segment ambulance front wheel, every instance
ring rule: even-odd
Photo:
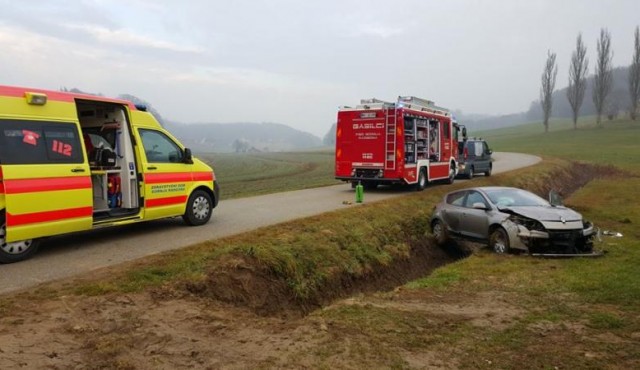
[[[37,252],[39,241],[35,239],[11,242],[6,242],[6,225],[4,212],[0,216],[0,222],[1,226],[0,231],[0,263],[4,264],[18,262],[30,258]]]
[[[197,226],[207,223],[212,216],[213,204],[210,194],[202,190],[195,190],[188,199],[186,210],[183,219],[188,225]]]

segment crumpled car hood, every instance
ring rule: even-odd
[[[540,221],[562,222],[563,219],[565,222],[576,221],[581,221],[582,217],[580,213],[576,212],[571,209],[564,207],[523,206],[516,207],[512,206],[510,207],[506,207],[501,209],[502,212],[510,213],[512,212],[520,215],[526,217]]]

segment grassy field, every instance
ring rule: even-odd
[[[10,343],[29,344],[30,322],[50,323],[51,343],[70,343],[54,352],[58,358],[69,352],[87,359],[97,358],[96,367],[131,368],[150,366],[139,360],[149,356],[165,366],[182,355],[175,350],[161,356],[163,347],[181,346],[182,338],[192,338],[188,363],[197,367],[209,362],[197,362],[199,352],[208,360],[219,357],[238,368],[374,368],[625,369],[640,368],[640,230],[640,209],[637,192],[640,187],[640,146],[634,143],[640,123],[615,121],[598,128],[585,123],[576,131],[569,124],[552,122],[552,132],[543,135],[541,124],[483,133],[495,150],[531,152],[545,157],[543,164],[505,174],[473,179],[473,185],[507,185],[539,190],[559,179],[570,182],[576,167],[570,160],[613,166],[625,172],[613,177],[595,178],[564,201],[603,229],[622,232],[623,238],[604,237],[596,246],[609,252],[602,258],[554,260],[515,255],[499,256],[482,249],[468,257],[435,269],[433,273],[405,283],[418,259],[438,258],[429,235],[427,219],[433,205],[448,191],[470,185],[437,186],[393,200],[359,206],[262,229],[145,259],[78,281],[60,283],[0,301],[0,336],[17,333]],[[168,329],[157,329],[175,316],[186,317],[184,322],[168,324]],[[226,351],[218,352],[197,343],[213,343]],[[288,165],[271,167],[270,171],[287,173]],[[275,319],[247,313],[246,309],[264,314],[277,315]],[[260,165],[251,157],[247,157],[247,168]],[[289,314],[289,308],[307,314],[301,317]],[[76,324],[85,315],[90,324]],[[115,316],[127,324],[113,325]],[[64,325],[67,315],[72,324]]]
[[[493,149],[499,151],[512,151],[530,153],[550,157],[555,157],[602,164],[612,165],[625,169],[636,171],[640,171],[640,162],[638,158],[638,149],[640,145],[640,123],[626,120],[603,121],[602,127],[596,127],[595,118],[581,118],[578,123],[578,129],[574,131],[572,121],[552,119],[550,123],[550,132],[544,133],[542,123],[535,123],[492,131],[483,131],[470,133],[487,139]]]
[[[333,179],[334,171],[334,151],[328,151],[279,153],[241,153],[237,154],[221,153],[210,153],[198,154],[198,157],[213,166],[220,185],[223,199],[227,199],[309,188],[341,183]]]

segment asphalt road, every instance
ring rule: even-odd
[[[187,227],[180,218],[168,219],[113,228],[108,228],[47,239],[41,246],[37,255],[32,259],[18,263],[0,266],[0,294],[29,288],[41,283],[69,277],[168,250],[181,248],[204,241],[241,233],[261,227],[344,208],[343,200],[353,201],[353,191],[348,184],[333,186],[265,195],[241,199],[221,200],[210,222],[201,227]],[[517,153],[494,153],[494,174],[529,166],[540,162],[540,157]],[[382,189],[375,191],[367,191],[365,195],[365,203],[377,201],[407,194],[407,190]]]

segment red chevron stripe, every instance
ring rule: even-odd
[[[65,220],[68,219],[84,217],[91,217],[93,213],[93,207],[82,207],[78,208],[74,208],[32,213],[15,215],[7,212],[6,219],[7,226],[19,226],[29,224],[44,222]]]

